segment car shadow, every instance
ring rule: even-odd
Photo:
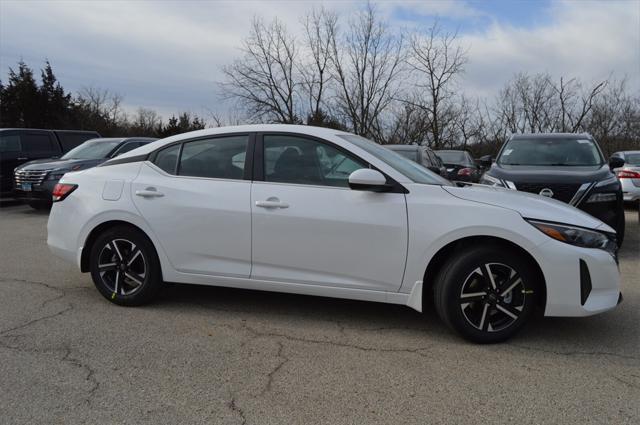
[[[315,323],[321,326],[323,322],[338,323],[343,330],[357,332],[361,331],[400,332],[410,340],[419,339],[432,342],[458,345],[466,343],[445,325],[439,318],[432,306],[427,306],[424,315],[405,306],[380,303],[229,288],[194,285],[171,284],[162,294],[155,305],[160,308],[183,311],[189,305],[203,309],[212,313],[223,312],[230,317],[235,315],[244,322],[249,317],[261,320],[272,320],[277,327],[283,321],[297,323]],[[611,353],[622,356],[636,356],[638,332],[620,326],[613,312],[585,318],[545,318],[541,311],[537,311],[521,332],[503,345],[508,351],[524,349],[558,354],[575,353]]]

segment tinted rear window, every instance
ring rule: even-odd
[[[20,140],[20,135],[2,135],[0,138],[0,152],[19,152],[22,150]]]
[[[459,151],[437,151],[436,153],[441,159],[444,163],[455,164],[466,164],[469,162],[465,152]]]
[[[54,146],[48,134],[28,133],[21,135],[21,142],[26,152],[44,153],[55,152],[59,151]]]

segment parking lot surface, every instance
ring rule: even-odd
[[[21,205],[5,204],[0,210],[0,423],[219,423],[223,424],[506,423],[640,423],[640,228],[636,212],[627,211],[627,238],[620,254],[624,302],[611,312],[588,318],[536,318],[513,340],[499,345],[481,346],[467,343],[445,328],[434,313],[421,314],[401,306],[241,290],[181,285],[167,287],[159,301],[147,307],[125,308],[109,304],[94,288],[89,276],[50,255],[46,245],[46,215]]]

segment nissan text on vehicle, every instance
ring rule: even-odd
[[[563,203],[532,194],[485,186],[458,187],[411,161],[360,136],[330,129],[288,125],[252,125],[201,130],[153,142],[88,170],[65,174],[53,192],[54,204],[48,221],[48,244],[54,253],[76,264],[82,272],[90,272],[97,290],[110,302],[131,307],[150,302],[166,282],[201,284],[403,304],[421,312],[432,303],[444,322],[468,340],[485,343],[501,341],[514,335],[530,318],[535,307],[541,308],[546,316],[587,316],[613,309],[621,299],[614,230],[596,218]]]

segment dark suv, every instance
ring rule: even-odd
[[[16,198],[24,199],[30,206],[36,209],[42,209],[49,208],[52,203],[52,190],[62,176],[68,172],[79,171],[96,166],[109,159],[149,143],[157,139],[136,137],[137,138],[101,138],[89,140],[71,150],[60,158],[31,161],[20,166],[15,169],[15,183],[14,194]]]
[[[398,144],[394,145],[383,145],[387,148],[394,151],[403,156],[419,164],[435,173],[447,178],[447,171],[439,157],[429,148],[425,146],[415,145],[403,145]]]
[[[12,196],[14,169],[28,161],[59,156],[69,151],[89,139],[100,137],[100,134],[94,131],[54,130],[46,130],[18,128],[14,129],[0,129],[0,196]]]
[[[514,135],[503,145],[494,163],[482,177],[480,183],[533,193],[559,200],[583,210],[604,222],[616,230],[619,246],[624,238],[625,222],[621,185],[612,170],[622,165],[623,161],[618,158],[613,158],[607,163],[597,142],[588,134],[558,133],[554,134],[524,134]],[[487,165],[491,163],[491,158],[486,156],[480,160]]]

